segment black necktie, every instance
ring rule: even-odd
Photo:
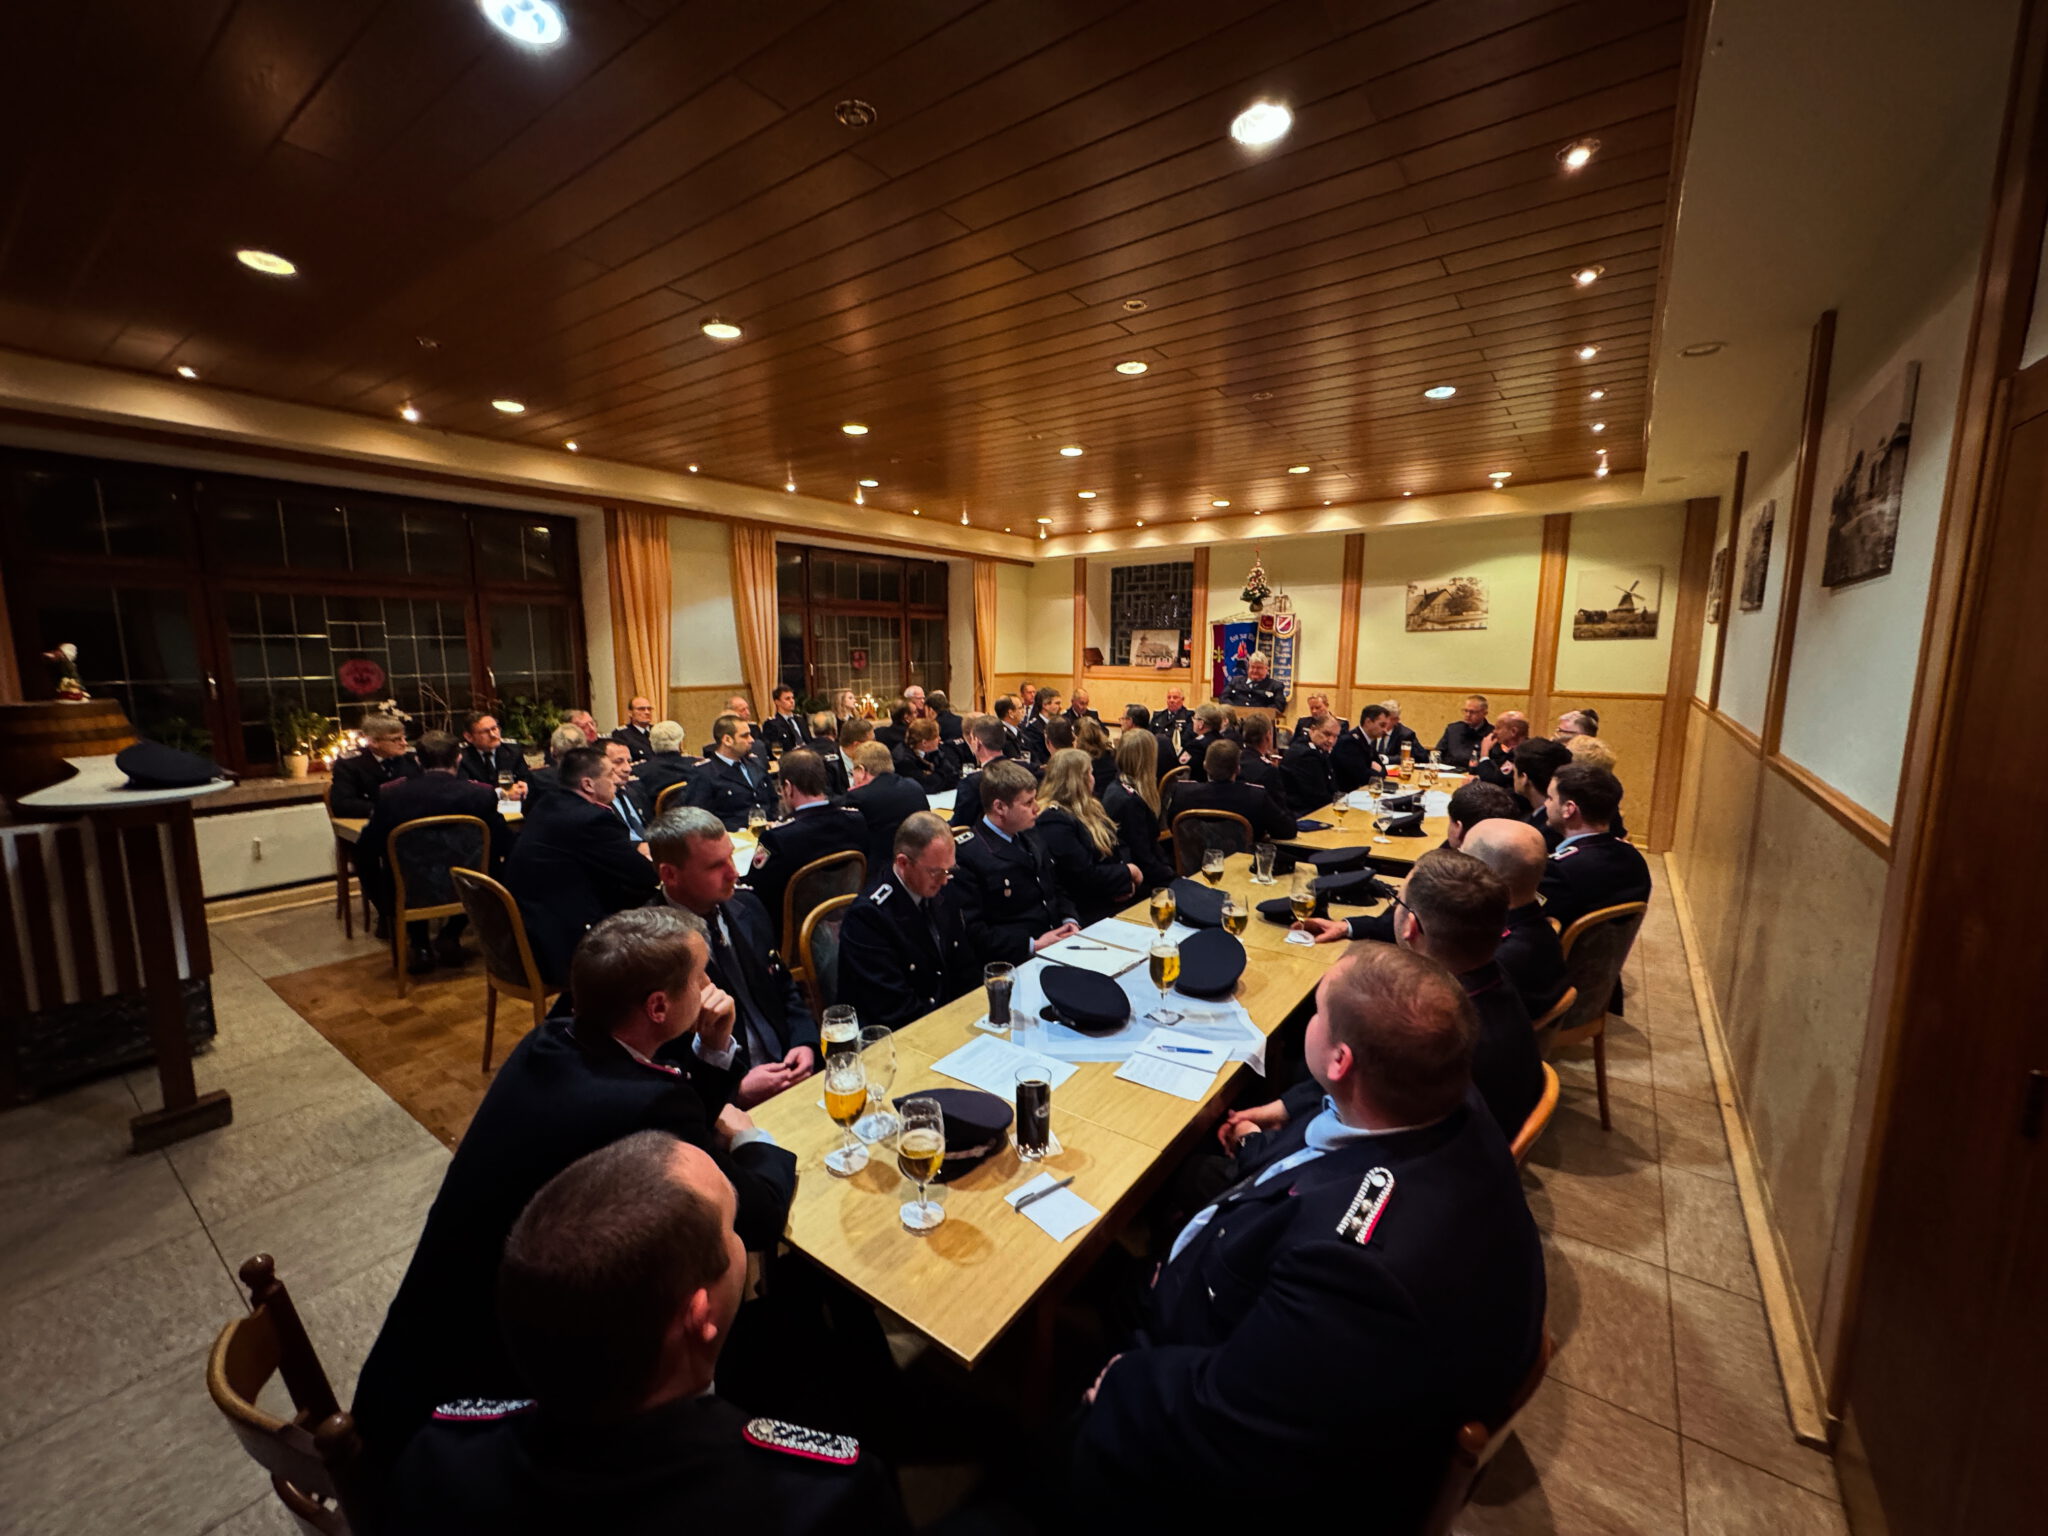
[[[749,1055],[754,1065],[765,1065],[781,1059],[781,1054],[752,991],[742,959],[731,940],[724,908],[714,910],[710,927],[713,938],[713,981],[733,996],[742,1022]]]

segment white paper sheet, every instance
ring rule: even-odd
[[[742,879],[747,875],[757,850],[757,845],[753,843],[740,844],[734,843],[733,862]]]
[[[1008,1102],[1014,1102],[1017,1072],[1024,1067],[1035,1065],[1045,1069],[1055,1090],[1073,1075],[1075,1067],[992,1036],[981,1036],[933,1063],[934,1071],[990,1093]]]
[[[1020,1212],[1058,1242],[1064,1242],[1102,1214],[1068,1187],[1036,1200]],[[1017,1199],[1058,1182],[1055,1174],[1043,1172],[1004,1197],[1014,1208]]]
[[[1116,976],[1144,962],[1147,958],[1144,952],[1109,944],[1088,936],[1076,935],[1040,951],[1039,958],[1050,963],[1067,965],[1092,971],[1107,976]]]
[[[933,812],[942,812],[949,815],[956,807],[957,789],[928,794],[928,803]]]
[[[1148,952],[1158,933],[1148,924],[1139,924],[1115,918],[1105,918],[1080,931],[1083,937],[1106,943],[1144,955]],[[1198,930],[1177,921],[1169,925],[1166,937],[1177,946]]]
[[[1217,1071],[1231,1059],[1226,1046],[1181,1035],[1177,1028],[1154,1030],[1115,1074],[1120,1079],[1168,1093],[1197,1103],[1212,1090]]]

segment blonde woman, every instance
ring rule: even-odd
[[[1138,865],[1125,861],[1116,825],[1093,792],[1092,760],[1078,747],[1053,752],[1039,789],[1036,834],[1054,869],[1061,892],[1074,904],[1083,927],[1117,912],[1137,895],[1145,877]]]
[[[1600,737],[1587,735],[1574,735],[1567,738],[1563,742],[1575,763],[1606,768],[1611,772],[1618,772],[1616,755],[1610,744]]]
[[[856,693],[850,689],[844,689],[837,694],[834,706],[834,711],[840,724],[861,715],[861,711]]]
[[[1128,727],[1114,755],[1118,776],[1102,794],[1103,806],[1117,825],[1123,847],[1142,872],[1145,887],[1152,890],[1171,882],[1173,876],[1159,839],[1161,804],[1158,782],[1158,739],[1147,730]]]
[[[1116,780],[1118,772],[1107,729],[1096,718],[1084,717],[1075,723],[1075,746],[1089,755],[1092,766],[1094,789],[1099,799]]]

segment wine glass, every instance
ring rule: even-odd
[[[828,1172],[841,1177],[851,1176],[868,1166],[869,1153],[852,1129],[867,1107],[868,1093],[864,1062],[858,1049],[845,1049],[828,1054],[824,1076],[824,1099],[828,1115],[842,1130],[841,1143],[823,1158]]]
[[[945,1146],[944,1115],[938,1100],[918,1095],[904,1100],[900,1106],[901,1125],[897,1135],[898,1170],[917,1185],[917,1198],[900,1206],[900,1217],[906,1229],[921,1235],[929,1232],[945,1221],[944,1207],[927,1198],[926,1188],[942,1165]]]
[[[1163,935],[1172,924],[1177,914],[1177,901],[1170,886],[1161,888],[1152,895],[1150,906],[1150,918],[1156,930]]]
[[[1242,936],[1247,926],[1249,908],[1234,896],[1227,899],[1222,909],[1222,928],[1234,936]]]
[[[887,1107],[886,1098],[897,1069],[897,1056],[893,1032],[888,1026],[867,1026],[859,1032],[860,1053],[864,1064],[868,1110],[853,1128],[862,1141],[871,1143],[884,1140],[898,1129],[898,1117]]]
[[[1302,864],[1295,869],[1290,894],[1290,906],[1296,921],[1304,921],[1314,915],[1317,902],[1315,891],[1315,873],[1312,865]],[[1289,929],[1285,943],[1311,945],[1315,942],[1313,935],[1301,929]]]
[[[1226,854],[1222,848],[1213,847],[1204,849],[1201,872],[1212,888],[1220,885],[1224,875]]]
[[[1148,952],[1148,968],[1150,980],[1159,994],[1158,1006],[1144,1016],[1149,1022],[1169,1026],[1180,1022],[1184,1014],[1168,1006],[1166,991],[1177,979],[1180,968],[1178,948],[1163,936],[1151,945]]]
[[[1347,794],[1339,793],[1332,799],[1331,810],[1336,826],[1340,829],[1344,826],[1348,812],[1351,808]]]

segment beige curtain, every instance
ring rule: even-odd
[[[648,510],[607,508],[605,514],[607,566],[613,628],[616,711],[610,719],[625,720],[627,703],[635,696],[645,696],[654,704],[657,718],[667,717],[672,593],[668,516]]]
[[[747,687],[753,695],[757,719],[767,717],[776,677],[778,630],[775,536],[771,526],[739,521],[732,526],[731,565],[732,593],[740,654]]]
[[[991,705],[995,692],[995,665],[997,610],[997,575],[995,562],[978,558],[974,564],[974,637],[976,709],[984,713]]]

